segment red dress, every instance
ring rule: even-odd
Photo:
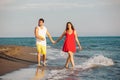
[[[75,51],[76,53],[76,45],[74,32],[73,30],[72,34],[69,34],[66,30],[66,36],[65,34],[66,37],[64,42],[63,49],[61,49],[65,52],[66,52],[70,51],[74,53]]]

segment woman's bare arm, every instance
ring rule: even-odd
[[[60,41],[64,36],[66,33],[66,31],[64,31],[60,37],[56,40],[56,43]]]
[[[78,45],[80,50],[82,50],[82,48],[78,39],[77,33],[78,32],[74,31],[75,37],[75,39]]]

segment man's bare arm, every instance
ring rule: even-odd
[[[54,44],[55,42],[52,37],[50,33],[49,34],[48,29],[46,33],[51,42]]]

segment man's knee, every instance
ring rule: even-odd
[[[37,55],[41,55],[42,54],[38,52]]]

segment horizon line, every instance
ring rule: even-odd
[[[0,37],[1,38],[36,38],[33,36],[20,36],[16,37],[18,36],[14,37],[10,36],[12,37]],[[110,36],[112,35],[105,36],[107,35],[102,35],[104,36],[77,36],[80,37],[120,37],[120,36],[114,35]],[[51,36],[54,37],[61,37],[59,36]],[[48,37],[47,36],[47,38],[48,38]]]

